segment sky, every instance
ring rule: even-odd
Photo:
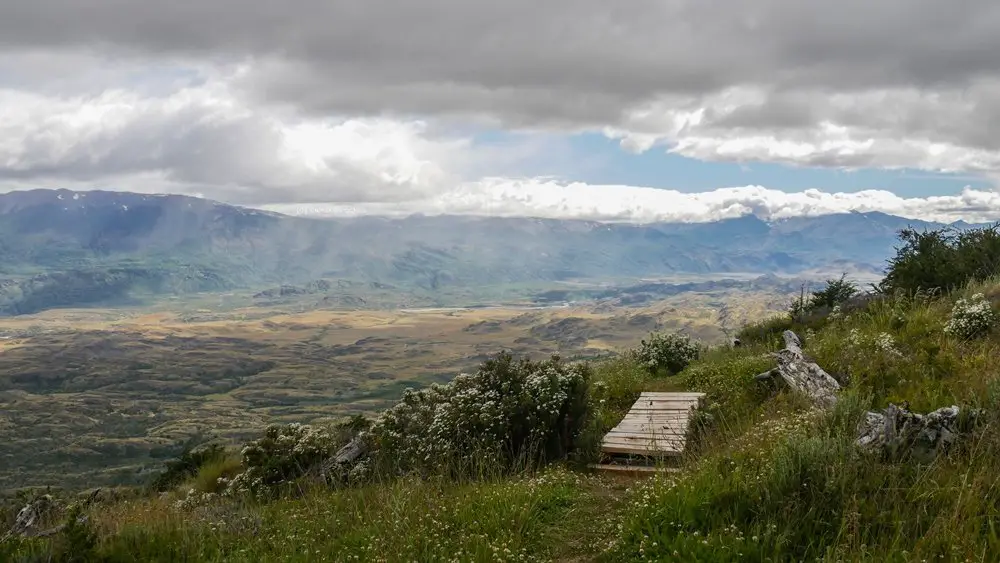
[[[914,218],[976,222],[1000,219],[1000,4],[990,0],[744,0],[567,0],[486,2],[478,0],[196,0],[34,0],[0,3],[0,191],[37,188],[110,189],[152,193],[181,193],[295,214],[323,216],[457,213],[628,221],[708,221],[754,213],[768,219],[853,211],[880,211]]]

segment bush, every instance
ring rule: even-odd
[[[207,464],[225,458],[225,451],[222,446],[215,444],[199,450],[195,450],[188,443],[177,459],[166,462],[166,469],[151,482],[150,487],[153,491],[162,492],[167,491],[176,487],[191,477],[197,474],[201,467]]]
[[[476,471],[473,460],[489,460],[492,469],[509,470],[518,462],[551,460],[564,457],[572,448],[587,413],[587,386],[591,377],[588,365],[565,365],[558,357],[542,362],[533,362],[527,359],[514,360],[506,351],[484,362],[475,374],[462,374],[446,385],[437,384],[419,391],[407,390],[400,402],[377,417],[367,435],[374,455],[372,460],[382,470],[397,473],[416,471],[438,473]]]
[[[877,287],[878,291],[885,294],[901,292],[914,293],[919,291],[946,292],[964,286],[967,282],[983,281],[1000,272],[1000,223],[992,226],[964,231],[949,229],[919,232],[914,229],[904,229],[898,234],[904,246],[896,249],[896,256],[890,259],[885,278]]]
[[[833,309],[851,300],[858,292],[857,287],[851,282],[846,280],[846,273],[839,279],[831,279],[826,281],[827,285],[821,290],[813,292],[807,307],[807,311],[814,311],[822,309]]]
[[[945,332],[962,339],[972,339],[987,335],[997,324],[998,320],[997,313],[993,310],[991,304],[982,293],[977,293],[969,299],[958,299],[952,310],[951,317],[945,327]]]
[[[342,441],[325,429],[296,423],[286,425],[271,425],[266,428],[263,437],[247,444],[241,451],[243,472],[235,476],[226,489],[227,494],[252,494],[264,497],[269,490],[277,485],[287,483],[313,470],[333,454]]]
[[[657,375],[665,372],[668,375],[674,375],[680,372],[692,361],[699,357],[700,351],[697,345],[691,342],[687,335],[678,332],[673,334],[651,333],[649,340],[642,340],[637,351],[638,360],[651,374]]]
[[[205,463],[197,472],[190,481],[191,488],[200,493],[222,493],[230,480],[242,471],[241,458],[231,455]]]

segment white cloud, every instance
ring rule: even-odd
[[[525,216],[640,222],[713,220],[753,213],[769,218],[874,210],[915,218],[978,221],[1000,219],[1000,194],[969,189],[954,197],[904,198],[885,191],[834,193],[811,190],[793,194],[751,185],[693,194],[636,186],[592,185],[541,176],[554,168],[580,173],[590,162],[575,162],[563,135],[536,132],[488,144],[474,140],[467,121],[394,116],[318,117],[287,105],[261,103],[236,85],[255,70],[253,65],[208,67],[166,66],[157,80],[142,75],[136,61],[103,67],[101,62],[78,54],[79,74],[66,67],[63,79],[54,80],[42,74],[20,75],[25,87],[1,79],[11,72],[11,59],[0,59],[0,189],[54,187],[183,193],[293,213],[332,215],[429,213]],[[963,147],[962,137],[981,128],[984,141],[989,135],[990,114],[971,112],[995,87],[986,80],[967,93],[933,94],[908,87],[860,96],[774,95],[761,88],[734,88],[708,96],[664,98],[628,113],[619,124],[598,129],[633,152],[663,148],[695,158],[768,161],[852,167],[913,167],[992,174],[1000,169],[1000,148]],[[891,134],[900,122],[914,132],[910,137]]]
[[[763,161],[796,165],[850,168],[874,167],[891,169],[908,168],[945,172],[972,172],[994,174],[1000,170],[1000,141],[993,132],[1000,121],[1000,79],[977,79],[972,85],[927,91],[911,87],[883,88],[838,93],[819,89],[777,91],[769,87],[738,86],[698,97],[664,97],[628,111],[621,125],[605,128],[606,136],[621,139],[622,148],[642,152],[657,146],[667,147],[670,152],[693,158],[712,161]]]
[[[303,118],[284,108],[251,105],[232,91],[225,80],[215,79],[199,85],[188,85],[161,95],[143,95],[132,89],[116,88],[85,96],[46,95],[12,88],[0,89],[0,182],[7,186],[108,185],[139,191],[176,191],[184,193],[206,193],[211,197],[242,203],[305,201],[400,201],[426,197],[458,180],[441,164],[462,158],[469,142],[462,138],[428,135],[426,121],[382,118]]]
[[[1000,220],[1000,192],[965,189],[960,195],[919,198],[904,198],[887,191],[871,190],[849,193],[829,193],[813,189],[795,193],[790,193],[758,186],[732,187],[697,193],[689,193],[646,187],[611,185],[566,184],[544,179],[517,180],[497,178],[470,183],[428,199],[403,203],[357,204],[268,205],[265,209],[293,215],[320,217],[345,217],[363,215],[403,216],[418,213],[430,215],[442,214],[508,216],[529,216],[543,218],[565,218],[612,222],[650,223],[655,222],[703,222],[738,217],[752,213],[762,218],[773,220],[792,217],[822,215],[855,211],[866,212],[878,211],[909,218],[946,222],[961,220],[980,222]]]

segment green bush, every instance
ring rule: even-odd
[[[187,444],[181,454],[175,459],[167,462],[165,470],[154,478],[150,485],[151,490],[162,492],[170,490],[197,474],[201,467],[207,464],[225,458],[225,451],[222,446],[214,444],[202,449],[195,449]]]
[[[808,302],[804,304],[802,313],[811,313],[819,311],[831,311],[840,306],[846,303],[858,293],[858,288],[851,282],[846,280],[846,273],[838,279],[833,279],[827,280],[826,285],[823,289],[813,292]]]
[[[547,461],[565,457],[572,447],[587,414],[587,387],[590,380],[590,367],[584,364],[567,365],[557,357],[539,363],[523,358],[517,361],[505,351],[484,362],[475,374],[462,374],[446,385],[436,384],[419,391],[408,390],[397,404],[383,412],[373,423],[367,435],[373,450],[372,466],[359,469],[359,473],[365,470],[392,473],[420,472],[437,473],[480,471],[482,467],[473,467],[475,460],[488,462],[492,469],[507,471],[517,463]]]
[[[697,359],[700,354],[699,347],[686,335],[679,332],[668,334],[652,333],[648,340],[642,340],[636,353],[638,361],[653,375],[665,374],[674,375],[680,372],[692,361]]]
[[[959,288],[970,282],[984,281],[1000,272],[1000,223],[992,226],[962,231],[947,229],[919,232],[914,229],[903,229],[899,235],[903,245],[896,249],[896,256],[890,259],[885,278],[876,288],[884,295],[900,292],[911,294],[919,291],[946,292]]]

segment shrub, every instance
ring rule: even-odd
[[[339,445],[337,438],[325,429],[297,423],[283,425],[270,425],[265,429],[264,436],[247,444],[241,451],[243,472],[235,476],[226,489],[226,494],[252,494],[263,497],[272,487],[288,482],[305,474],[315,468],[330,456]]]
[[[225,458],[225,452],[222,446],[215,444],[199,450],[195,450],[188,444],[176,459],[168,461],[163,472],[155,477],[149,487],[155,491],[160,492],[167,491],[176,487],[191,477],[197,474],[201,467],[207,464]]]
[[[997,324],[998,317],[991,304],[982,293],[977,293],[969,299],[958,299],[952,310],[951,317],[945,326],[945,332],[962,339],[972,339],[987,335]]]
[[[429,473],[462,472],[484,469],[474,466],[473,460],[489,460],[494,469],[508,470],[517,462],[550,460],[563,457],[570,451],[586,416],[590,369],[586,364],[566,365],[557,356],[541,363],[523,359],[515,361],[509,353],[504,352],[484,362],[475,374],[462,374],[446,385],[436,384],[419,391],[406,390],[401,401],[377,417],[367,435],[375,455],[372,461],[383,470],[398,472],[420,471]]]
[[[821,290],[813,292],[809,301],[807,308],[808,311],[815,311],[821,309],[832,309],[841,305],[849,301],[858,293],[857,287],[851,282],[846,280],[846,273],[838,279],[831,279],[826,281],[827,285]]]
[[[912,293],[919,291],[946,292],[960,287],[971,281],[983,281],[1000,272],[1000,223],[992,226],[962,231],[947,229],[919,232],[914,229],[904,229],[898,234],[903,245],[896,249],[896,256],[890,259],[885,278],[877,287],[878,291],[886,294],[899,292]]]
[[[672,334],[652,333],[649,340],[642,340],[637,351],[637,356],[640,363],[653,375],[664,373],[671,375],[679,373],[692,361],[699,357],[700,351],[697,345],[691,342],[687,335],[677,332]]]
[[[230,455],[206,463],[200,468],[190,481],[190,486],[198,492],[203,493],[222,493],[231,479],[241,472],[242,468],[240,458]]]

